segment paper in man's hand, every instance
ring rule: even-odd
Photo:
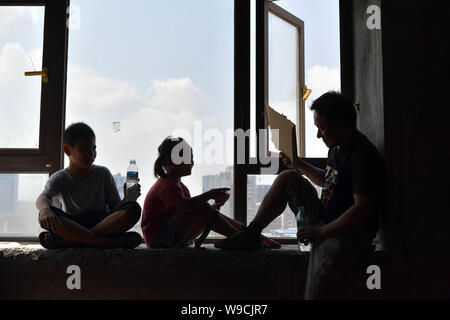
[[[294,154],[298,155],[297,154],[296,131],[295,124],[291,121],[285,116],[279,113],[273,109],[269,106],[266,106],[266,111],[267,117],[272,135],[272,140],[276,148],[287,156],[292,163],[294,163]]]

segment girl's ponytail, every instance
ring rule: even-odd
[[[167,157],[170,156],[172,151],[174,147],[182,141],[183,141],[183,138],[174,138],[170,136],[164,140],[158,148],[159,155],[154,164],[154,176],[157,178],[161,177],[162,178],[168,177],[164,169],[164,162]]]
[[[159,178],[160,177],[164,178],[167,176],[163,168],[163,159],[160,155],[156,160],[154,164],[154,174],[155,178]]]

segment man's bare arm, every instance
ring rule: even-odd
[[[323,187],[325,183],[325,170],[318,168],[307,162],[297,157],[294,160],[294,164],[292,164],[288,157],[287,157],[282,153],[280,153],[283,163],[289,168],[294,168],[298,170],[303,174],[307,176],[313,183],[320,187]]]
[[[365,195],[353,194],[355,204],[352,206],[338,218],[323,227],[323,233],[322,235],[324,239],[332,237],[343,234],[351,230],[356,227],[360,226],[367,221],[375,212],[375,204],[376,196],[373,194],[363,194]]]
[[[310,180],[318,186],[323,187],[325,183],[325,175],[326,171],[323,169],[318,168],[307,162],[301,159],[298,159],[297,169],[303,174],[307,176]]]

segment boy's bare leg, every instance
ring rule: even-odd
[[[134,225],[139,219],[140,214],[135,214],[135,208],[126,208],[128,209],[119,210],[115,212],[108,216],[97,224],[97,225],[90,229],[90,231],[97,235],[119,235],[126,232],[130,227],[130,225]]]
[[[55,229],[55,234],[62,238],[62,245],[65,247],[69,247],[78,244],[82,244],[95,247],[104,248],[116,248],[121,246],[121,238],[108,238],[97,235],[81,225],[75,222],[68,219],[62,217],[58,217],[60,223]]]

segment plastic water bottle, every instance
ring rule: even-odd
[[[299,230],[309,225],[309,221],[306,219],[305,214],[305,208],[302,206],[300,206],[298,212],[296,216],[297,226],[297,230]],[[298,240],[298,244],[299,250],[300,252],[309,251],[310,249],[310,244],[307,245],[307,246],[302,243]]]
[[[138,168],[136,165],[136,160],[132,159],[127,169],[127,173],[126,184],[127,189],[138,183]]]

